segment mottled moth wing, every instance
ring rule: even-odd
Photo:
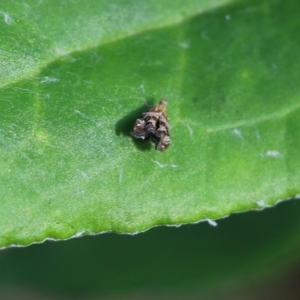
[[[134,137],[139,138],[145,139],[151,135],[151,134],[155,134],[156,130],[156,125],[158,118],[157,114],[146,112],[141,115],[140,118],[136,120],[134,127],[131,133]]]
[[[160,116],[159,120],[158,121],[158,127],[155,134],[155,137],[157,137],[158,141],[156,148],[158,151],[164,151],[169,147],[170,143],[169,125],[167,120],[164,116]]]
[[[170,144],[170,139],[168,119],[166,113],[166,109],[167,101],[163,98],[159,103],[159,104],[153,107],[147,112],[143,113],[135,122],[133,129],[131,133],[133,137],[145,139],[151,136],[153,141],[156,143],[156,150],[161,151],[165,151]]]

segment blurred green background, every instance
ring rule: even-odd
[[[49,241],[42,244],[37,244],[24,248],[11,248],[0,251],[0,299],[18,295],[14,289],[21,289],[21,294],[36,298],[46,297],[50,299],[60,297],[64,299],[116,298],[120,299],[140,297],[157,298],[195,298],[228,297],[233,299],[237,294],[245,296],[255,294],[255,298],[265,297],[265,286],[269,292],[280,296],[277,284],[269,288],[270,282],[278,281],[282,286],[283,292],[289,284],[289,299],[293,299],[292,293],[298,293],[296,285],[294,291],[290,284],[299,265],[300,233],[300,202],[296,200],[283,202],[272,208],[233,215],[218,221],[218,225],[214,227],[205,222],[194,225],[184,225],[178,228],[170,227],[158,227],[137,235],[122,235],[107,233],[97,236],[54,242]]]

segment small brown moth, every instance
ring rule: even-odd
[[[167,100],[163,98],[159,103],[159,104],[153,107],[146,112],[141,115],[135,122],[133,130],[131,131],[131,135],[137,138],[146,139],[150,137],[152,138],[156,145],[156,150],[161,151],[161,152],[166,150],[170,144],[170,140],[169,127],[168,120],[166,112]]]

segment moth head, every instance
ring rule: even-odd
[[[141,138],[144,139],[146,138],[148,134],[147,133],[146,124],[145,120],[141,119],[137,119],[135,122],[133,129],[131,132],[131,135],[137,138]]]

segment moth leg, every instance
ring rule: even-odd
[[[161,151],[165,151],[168,147],[170,145],[170,141],[169,126],[167,121],[165,117],[164,116],[160,116],[160,117],[157,124],[158,127],[156,131],[154,141],[156,141],[156,150]]]
[[[161,138],[159,138],[156,136],[152,136],[152,140],[156,145],[156,150],[161,152],[166,150],[169,147],[170,143],[170,138],[169,134],[164,134],[159,137]]]
[[[164,135],[169,135],[169,125],[167,120],[164,116],[160,116],[157,123],[157,127],[155,135],[156,136],[159,138]]]
[[[161,152],[166,150],[169,147],[170,143],[170,136],[166,134],[163,136],[162,136],[156,146],[156,150],[161,151]]]

